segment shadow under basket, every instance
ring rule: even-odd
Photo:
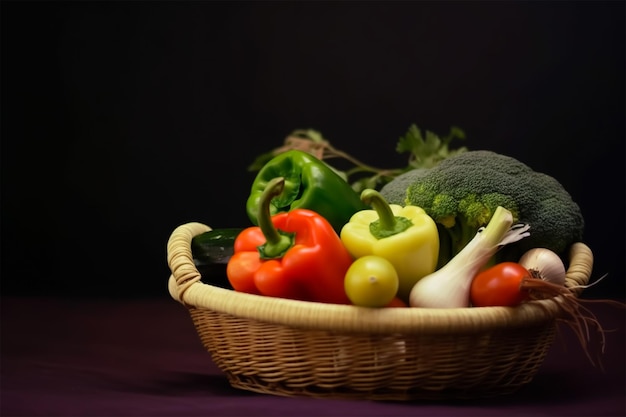
[[[469,399],[510,394],[531,381],[541,366],[554,339],[558,319],[561,314],[560,297],[526,303],[517,307],[490,307],[443,309],[409,308],[371,308],[300,301],[247,294],[203,283],[192,258],[191,238],[211,229],[202,223],[188,223],[175,228],[168,242],[168,262],[172,274],[169,280],[169,291],[172,297],[188,309],[202,344],[233,387],[255,392],[283,396],[299,396],[397,401],[406,400]],[[577,296],[592,274],[593,253],[585,244],[577,242],[570,249],[566,283]]]

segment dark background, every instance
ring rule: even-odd
[[[444,135],[452,124],[465,129],[469,149],[488,149],[507,154],[557,178],[580,205],[587,223],[585,240],[596,256],[593,280],[607,273],[607,278],[586,292],[590,297],[624,297],[625,270],[625,7],[623,1],[513,2],[27,2],[2,1],[2,294],[116,295],[120,297],[167,296],[166,241],[175,226],[197,220],[214,227],[248,226],[244,205],[254,175],[245,169],[257,155],[280,145],[291,129],[312,127],[321,131],[334,145],[376,166],[401,167],[407,157],[396,153],[395,144],[411,123]]]

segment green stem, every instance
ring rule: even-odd
[[[273,225],[270,209],[271,200],[278,195],[284,190],[285,180],[283,177],[277,177],[269,181],[262,194],[260,200],[258,215],[258,224],[267,242],[258,248],[263,259],[269,259],[281,257],[293,244],[293,235],[282,233]]]
[[[395,171],[392,169],[383,169],[371,166],[360,161],[349,154],[343,151],[337,149],[329,145],[330,150],[337,156],[347,160],[353,164],[361,170],[361,171],[377,173]]]
[[[354,167],[350,169],[345,171],[347,176],[351,176],[355,174],[360,173],[367,172],[376,174],[379,176],[397,176],[404,171],[400,169],[376,169],[360,167]]]
[[[394,214],[386,200],[382,197],[378,191],[371,189],[364,189],[361,194],[361,200],[367,205],[371,205],[376,211],[378,215],[381,227],[388,230],[393,229],[396,223],[396,219]]]
[[[361,200],[367,205],[371,205],[377,213],[378,219],[370,224],[370,233],[378,239],[394,235],[404,231],[414,224],[407,217],[395,216],[389,204],[379,192],[373,189],[364,189],[361,194]]]

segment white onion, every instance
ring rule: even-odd
[[[538,278],[559,285],[565,285],[566,269],[564,264],[560,257],[554,252],[552,250],[545,248],[535,248],[527,251],[520,259],[518,263],[526,268],[534,278]]]

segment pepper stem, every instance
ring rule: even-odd
[[[361,194],[361,199],[364,204],[372,206],[378,215],[378,220],[374,221],[370,223],[370,232],[375,238],[379,239],[401,233],[413,225],[412,221],[405,217],[399,216],[395,216],[389,204],[379,192],[373,189],[364,189]]]
[[[294,239],[292,234],[280,231],[273,225],[270,209],[271,200],[283,191],[285,183],[284,177],[276,177],[269,181],[261,195],[258,213],[257,212],[258,225],[267,241],[258,247],[259,252],[262,259],[268,259],[279,258],[283,256],[285,252],[293,246]]]

